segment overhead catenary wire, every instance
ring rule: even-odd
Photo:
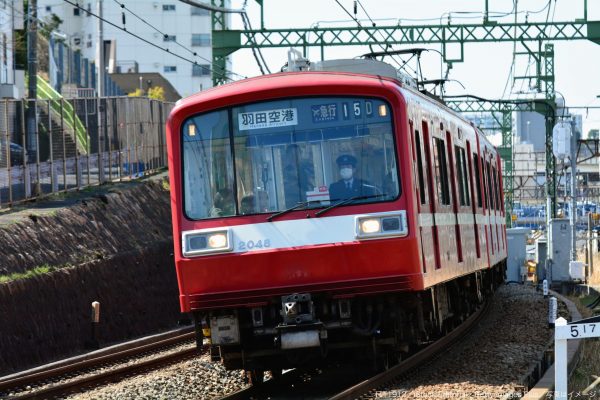
[[[127,11],[135,17],[140,21],[162,35],[163,38],[167,38],[169,35],[163,32],[154,26],[138,15],[130,9],[123,3],[117,0],[112,0],[117,4],[123,9]],[[197,53],[191,49],[188,48],[179,42],[175,40],[171,41],[176,44],[193,55],[199,57]],[[125,24],[125,18],[123,13],[123,21],[124,29],[126,29]],[[202,58],[203,60],[207,59]]]
[[[353,21],[357,24],[359,28],[364,29],[367,33],[373,40],[377,41],[377,40],[373,34],[368,30],[363,27],[359,20],[348,11],[339,1],[340,0],[334,0],[343,10],[346,14],[348,14]],[[392,58],[392,59],[400,68],[400,65],[396,60]],[[385,49],[381,44],[378,45],[385,51],[387,51],[386,47]]]
[[[193,6],[209,10],[214,12],[231,13],[241,13],[239,14],[245,13],[245,9],[232,9],[223,7],[219,7],[199,1],[195,0],[179,0],[179,1],[187,4]]]
[[[65,2],[79,9],[96,18],[101,20],[109,25],[126,33],[151,46],[171,54],[176,57],[195,65],[199,65],[197,62],[181,55],[170,51],[168,48],[162,47],[130,31],[120,27],[114,23],[103,18],[92,12],[87,10],[82,7],[77,3],[71,0],[62,0]],[[200,56],[198,57],[208,62],[213,68],[213,72],[225,79],[230,80],[234,80],[226,75],[229,73],[238,76],[245,79],[246,77],[244,76],[220,67],[218,68],[224,72],[219,72],[214,69],[215,65],[211,61]]]
[[[251,24],[246,12],[246,6],[247,0],[245,0],[242,9],[233,9],[211,5],[206,3],[195,0],[179,0],[179,1],[194,7],[205,9],[213,12],[232,13],[237,13],[241,15],[242,21],[244,26],[246,30],[252,30]],[[252,52],[260,70],[264,76],[266,69],[267,73],[271,73],[271,72],[263,56],[261,51],[253,46],[252,48]]]
[[[373,20],[360,0],[356,0],[356,1],[367,17],[371,23],[373,28],[377,26],[377,25],[374,20]],[[405,63],[401,65],[399,64],[401,63],[397,62],[401,69],[405,66],[410,67]],[[386,47],[391,49],[394,48],[390,45],[386,44]],[[382,33],[378,31],[382,36],[385,41],[385,38]],[[394,60],[394,58],[392,55],[392,60]],[[355,9],[355,13],[356,15],[356,11]],[[417,73],[416,70],[415,73]]]
[[[513,53],[511,65],[509,72],[502,94],[501,98],[504,99],[510,82],[513,81],[513,85],[512,83],[511,88],[510,94],[512,92],[512,88],[514,85],[514,81],[513,76],[515,68],[516,62],[516,42],[513,42]],[[513,10],[515,14],[515,23],[517,18],[517,14],[518,0],[513,0]],[[515,34],[516,32],[516,25],[515,27]]]
[[[271,72],[263,56],[261,51],[254,46],[252,46],[252,52],[262,74],[265,75],[265,70],[270,74]],[[244,12],[240,14],[241,16],[244,27],[247,30],[252,30],[251,22],[247,15],[245,11],[247,3],[247,0],[245,0],[243,6]],[[262,64],[260,63],[262,59]],[[264,64],[264,69],[262,68]]]

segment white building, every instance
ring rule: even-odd
[[[91,60],[96,58],[98,32],[98,19],[85,10],[98,14],[98,3],[101,4],[103,18],[120,27],[126,28],[127,33],[104,22],[103,27],[103,38],[105,43],[112,42],[113,46],[106,54],[108,72],[156,72],[161,74],[172,84],[183,98],[212,86],[211,71],[212,54],[211,39],[211,16],[209,11],[191,6],[175,0],[121,0],[117,1],[101,0],[78,0],[81,9],[64,2],[53,0],[38,0],[38,15],[41,20],[55,13],[63,22],[58,29],[67,35],[70,48],[81,50],[82,56]],[[128,33],[133,33],[150,42],[170,50],[166,52],[140,40]],[[175,56],[172,52],[190,60],[196,61],[198,66]],[[119,2],[136,14],[139,18],[121,7]],[[123,13],[126,19],[123,25]]]
[[[23,29],[23,3],[20,1],[0,0],[0,97],[5,98],[21,98],[24,94],[24,69],[15,70],[15,59],[13,49],[15,48],[14,41],[14,29]]]

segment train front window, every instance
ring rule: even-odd
[[[214,136],[210,144],[202,146],[203,152],[186,150],[184,133],[184,168],[188,168],[187,159],[194,158],[204,173],[184,171],[184,177],[200,174],[204,180],[205,189],[186,181],[184,186],[186,191],[185,200],[186,214],[193,219],[221,216],[266,213],[281,211],[305,202],[307,207],[323,207],[353,197],[361,197],[356,202],[372,203],[391,200],[398,197],[400,190],[394,144],[391,111],[387,103],[380,100],[364,98],[332,97],[288,99],[250,104],[228,110],[232,142],[222,134],[222,144]],[[219,195],[222,190],[233,195],[228,203],[227,213],[220,214],[213,209],[223,210],[223,196]],[[205,158],[220,159],[224,167],[207,162]],[[206,114],[191,119],[202,129],[202,119]],[[215,198],[212,205],[207,202],[208,192]],[[230,144],[229,153],[224,149]],[[203,201],[194,200],[198,195]]]

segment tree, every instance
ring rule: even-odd
[[[148,89],[148,97],[152,99],[160,100],[161,101],[165,101],[164,89],[160,86],[154,86]]]
[[[47,39],[49,39],[51,32],[56,31],[63,22],[64,21],[54,13],[44,19],[39,25],[40,29],[40,34]],[[63,41],[63,39],[57,38],[56,41]]]
[[[137,87],[135,91],[128,94],[129,97],[147,97],[151,99],[157,99],[155,100],[165,101],[164,90],[161,86],[153,86],[148,89],[148,93],[141,89]]]
[[[145,94],[143,90],[137,87],[135,91],[128,94],[128,97],[143,97]]]

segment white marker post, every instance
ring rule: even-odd
[[[596,337],[600,337],[600,317],[594,317],[573,322],[568,324],[564,318],[560,317],[555,322],[555,400],[568,400],[568,373],[567,350],[567,344],[569,339],[579,339]]]

